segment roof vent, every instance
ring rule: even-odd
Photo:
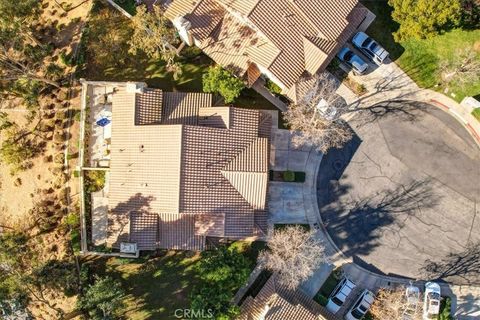
[[[146,85],[143,83],[132,82],[128,82],[126,85],[126,91],[129,93],[143,93]]]

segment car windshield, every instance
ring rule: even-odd
[[[358,309],[354,309],[351,313],[353,317],[357,319],[361,319],[363,317],[364,313],[360,312]]]
[[[360,310],[361,310],[365,312],[367,311],[367,308],[365,306],[361,305],[359,306]]]
[[[440,300],[440,296],[439,294],[435,292],[431,292],[430,294],[429,292],[429,298],[437,300]]]
[[[343,303],[341,300],[336,297],[334,297],[333,296],[332,301],[339,306],[341,306]]]
[[[362,44],[362,47],[368,47],[370,44],[372,40],[370,37],[367,37]]]
[[[372,42],[370,46],[370,48],[372,51],[375,50],[376,46],[377,48],[377,43],[373,42]]]
[[[352,51],[350,51],[346,53],[344,57],[344,58],[346,61],[350,61],[353,56],[354,55]]]

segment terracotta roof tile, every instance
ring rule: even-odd
[[[112,136],[109,205],[109,243],[118,246],[120,241],[135,241],[141,249],[151,249],[155,245],[160,248],[202,250],[205,246],[205,236],[223,236],[235,238],[265,235],[266,198],[268,181],[269,133],[271,126],[271,117],[258,111],[225,107],[211,107],[211,96],[203,94],[164,93],[147,90],[143,93],[130,93],[121,88],[113,97]],[[138,107],[142,108],[142,118],[147,125],[134,125]],[[155,106],[155,101],[162,103],[161,107]],[[161,121],[156,121],[161,110]],[[158,224],[153,220],[158,216]],[[154,115],[148,114],[149,109]]]
[[[241,313],[238,319],[243,320],[263,319],[268,320],[282,320],[286,319],[293,320],[340,320],[340,318],[330,313],[323,307],[318,304],[309,297],[299,290],[292,291],[280,286],[276,281],[276,275],[274,274],[268,280],[263,287],[255,297],[247,297],[241,307]]]
[[[367,9],[354,0],[339,1],[335,0],[310,1],[306,0],[201,0],[196,6],[191,6],[190,13],[185,15],[188,20],[193,21],[192,33],[200,42],[200,48],[218,63],[233,70],[240,76],[244,75],[250,64],[254,63],[269,70],[286,88],[286,93],[290,94],[296,90],[290,90],[305,71],[313,74],[324,69],[366,16]],[[179,17],[191,0],[174,0],[167,11],[169,17]],[[211,13],[218,16],[206,17]],[[201,16],[195,16],[202,12]]]

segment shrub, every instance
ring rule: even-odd
[[[480,121],[480,108],[477,108],[473,110],[471,114],[479,121]]]
[[[281,95],[282,90],[279,86],[269,79],[268,78],[265,84],[265,87],[272,93],[276,95]]]
[[[203,91],[209,93],[217,93],[224,97],[226,103],[232,103],[236,98],[240,96],[241,91],[246,87],[243,81],[233,75],[228,71],[218,66],[213,67],[209,67],[208,71],[203,76]]]
[[[323,295],[320,293],[319,293],[314,297],[314,301],[315,301],[321,305],[322,306],[326,306],[328,302],[328,298]]]
[[[292,182],[295,181],[295,173],[291,171],[287,171],[289,170],[285,171],[284,170],[283,177],[284,181],[288,182]]]
[[[441,320],[452,320],[453,318],[451,314],[451,304],[452,302],[450,297],[446,297],[442,299],[440,309],[440,313],[438,319]]]

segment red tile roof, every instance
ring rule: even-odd
[[[117,247],[120,241],[135,241],[140,249],[162,248],[200,250],[204,248],[206,236],[237,238],[266,235],[268,167],[270,139],[271,117],[258,111],[225,107],[212,107],[210,94],[165,93],[158,90],[146,89],[144,93],[132,93],[120,88],[113,96],[112,134],[109,203],[109,243]]]
[[[268,280],[255,297],[250,296],[245,299],[241,306],[241,313],[237,320],[283,320],[287,319],[292,320],[340,320],[340,318],[330,313],[323,307],[318,304],[309,297],[299,290],[289,290],[277,283],[275,273]]]
[[[294,100],[292,88],[305,71],[314,74],[323,70],[356,29],[369,11],[356,0],[324,0],[320,1],[302,0],[200,0],[192,2],[192,0],[174,0],[167,10],[166,15],[171,21],[181,16],[191,22],[191,31],[197,45],[216,62],[236,72],[238,76],[243,76],[252,63],[269,70],[285,87],[285,93]]]

